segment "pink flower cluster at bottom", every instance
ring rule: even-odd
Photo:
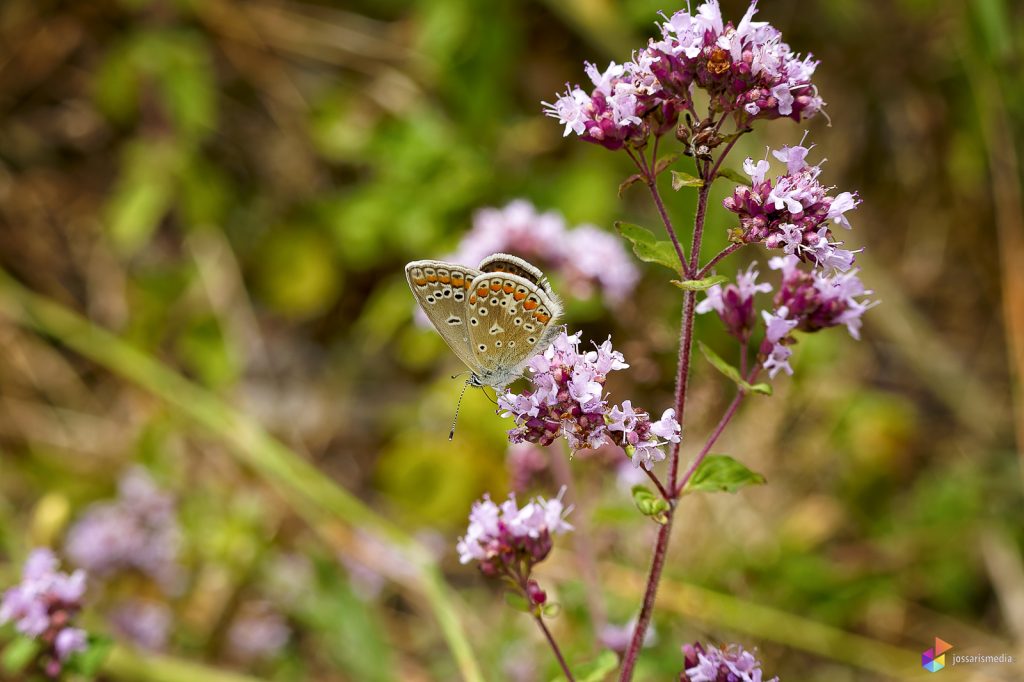
[[[32,551],[24,566],[21,582],[4,593],[0,606],[0,625],[13,621],[17,631],[31,638],[40,640],[48,647],[43,656],[45,674],[56,678],[60,673],[64,663],[73,652],[86,650],[87,638],[85,631],[71,626],[71,622],[80,609],[86,586],[86,574],[80,569],[69,575],[58,570],[58,560],[49,549],[42,548]]]
[[[462,564],[478,561],[480,569],[485,575],[493,576],[518,570],[524,563],[528,567],[544,559],[552,548],[552,535],[568,532],[574,528],[563,519],[569,511],[562,503],[563,488],[557,497],[549,500],[539,497],[532,499],[520,509],[513,494],[499,506],[487,496],[474,504],[469,517],[469,524],[465,535],[458,540],[457,549]]]
[[[731,645],[723,649],[697,643],[684,645],[683,650],[685,658],[684,669],[680,676],[680,682],[778,682],[779,677],[764,678],[760,663],[753,655],[738,645]]]

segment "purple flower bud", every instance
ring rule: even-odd
[[[87,637],[85,631],[80,629],[67,627],[58,632],[54,641],[54,646],[58,659],[62,661],[66,660],[72,653],[85,650],[87,646]]]
[[[725,324],[727,331],[741,341],[748,340],[756,319],[754,308],[754,296],[758,293],[770,292],[772,288],[770,284],[756,282],[759,273],[756,269],[756,264],[751,264],[747,270],[738,274],[736,284],[729,284],[724,287],[716,284],[707,290],[705,299],[698,304],[695,309],[697,313],[705,313],[714,310]]]
[[[545,604],[547,600],[546,592],[542,589],[540,587],[536,580],[528,580],[526,591],[531,604],[541,606]]]

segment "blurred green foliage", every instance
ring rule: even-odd
[[[31,289],[80,312],[255,418],[326,474],[438,550],[488,679],[552,679],[558,670],[528,621],[503,605],[497,587],[454,561],[451,548],[474,498],[508,492],[503,423],[483,392],[467,393],[454,442],[446,440],[461,368],[435,334],[412,323],[413,303],[400,273],[405,261],[449,254],[469,228],[474,211],[519,197],[611,231],[619,219],[653,228],[658,224],[639,187],[615,194],[631,167],[625,157],[563,137],[539,106],[566,82],[583,80],[581,61],[622,61],[651,31],[658,3],[446,0],[327,3],[140,0],[82,5],[8,0],[0,15],[0,266]],[[937,636],[978,652],[999,653],[1020,644],[1008,575],[1019,575],[1022,537],[1020,446],[1009,360],[1014,340],[1003,316],[1024,303],[999,258],[1022,206],[997,198],[1003,184],[1020,187],[1017,166],[999,160],[1022,152],[1024,7],[1000,1],[806,2],[779,0],[760,9],[796,49],[822,59],[818,83],[832,119],[808,125],[829,182],[862,195],[850,239],[883,305],[869,313],[861,344],[836,334],[807,337],[796,347],[794,379],[776,382],[774,397],[748,401],[720,448],[769,481],[728,495],[686,498],[666,576],[809,619],[916,653]],[[348,563],[323,546],[295,509],[227,455],[223,442],[103,368],[0,315],[0,587],[11,583],[28,546],[53,539],[93,501],[111,498],[119,472],[140,461],[178,496],[185,535],[186,588],[170,600],[176,619],[171,654],[272,679],[453,679],[456,668],[422,606],[388,581],[372,590],[358,576],[388,566],[388,545],[345,534]],[[611,335],[633,366],[609,386],[614,395],[666,406],[671,397],[679,293],[659,266],[644,266],[645,277],[632,299],[610,308],[595,300],[567,300],[568,323],[596,341]],[[640,679],[670,679],[681,666],[680,644],[700,638],[760,646],[768,669],[787,679],[875,680],[882,672],[832,651],[790,645],[800,632],[725,629],[728,615],[711,607],[691,618],[667,609],[657,614],[658,643],[644,656]],[[575,457],[577,521],[598,557],[644,571],[655,525],[640,516],[605,458]],[[555,549],[550,590],[563,609],[553,626],[572,662],[595,661],[594,597],[619,625],[635,613],[640,592],[595,594],[573,562],[586,549],[569,541]],[[250,665],[231,659],[223,631],[252,600],[270,601],[294,632],[279,658]],[[704,362],[697,366],[686,453],[692,455],[731,397],[732,384]],[[300,598],[287,599],[265,577],[278,559],[295,553],[314,567]],[[746,140],[734,159],[801,138],[803,128],[781,121]],[[719,207],[725,186],[714,191],[705,255],[724,247],[731,217]],[[701,317],[697,335],[726,358],[731,348],[715,319]],[[668,197],[679,224],[694,214],[693,193],[685,189]],[[68,517],[46,525],[37,519],[52,504],[65,505]],[[535,484],[546,495],[558,487],[548,471]],[[744,3],[725,0],[725,15],[740,18]]]

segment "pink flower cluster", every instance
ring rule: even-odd
[[[773,287],[767,283],[756,283],[759,273],[756,269],[756,263],[752,263],[747,270],[737,274],[736,284],[714,285],[706,290],[706,298],[695,307],[696,312],[702,314],[713,310],[717,313],[731,335],[743,342],[747,341],[757,319],[754,308],[754,298],[756,294],[770,292]]]
[[[801,59],[781,38],[781,33],[767,22],[752,21],[758,9],[754,0],[738,25],[724,23],[718,1],[710,0],[698,7],[695,16],[682,9],[661,26],[663,40],[653,41],[634,63],[649,64],[652,75],[669,90],[681,96],[689,96],[694,86],[707,91],[716,110],[734,114],[738,127],[745,127],[755,119],[791,118],[796,121],[814,116],[824,106],[811,80],[818,63],[809,56]]]
[[[637,63],[618,64],[613,61],[603,73],[596,66],[588,62],[584,68],[594,87],[589,94],[577,86],[567,86],[567,91],[553,103],[542,102],[546,115],[558,119],[565,127],[564,135],[574,132],[585,140],[599,144],[610,150],[620,149],[627,143],[642,144],[649,134],[653,122],[655,135],[660,135],[672,130],[678,118],[681,101],[664,91],[648,69],[645,73]]]
[[[641,276],[620,239],[590,224],[571,228],[558,213],[551,211],[541,213],[527,200],[515,200],[503,208],[485,208],[475,214],[472,228],[449,260],[473,267],[493,253],[510,253],[554,267],[567,288],[577,297],[589,296],[596,285],[610,302],[620,302],[630,294]]]
[[[653,39],[626,64],[612,63],[603,73],[588,62],[585,69],[594,86],[589,93],[573,85],[553,103],[544,102],[545,113],[565,125],[565,136],[571,132],[614,151],[627,143],[641,144],[652,132],[657,136],[672,130],[681,110],[693,111],[693,92],[697,87],[709,93],[712,111],[733,115],[740,130],[756,119],[791,118],[796,121],[814,116],[824,106],[811,80],[817,64],[810,56],[801,59],[781,38],[781,33],[766,22],[753,22],[757,2],[753,2],[738,25],[724,22],[718,0],[709,0],[698,7],[695,15],[681,9],[660,25],[661,39]]]
[[[854,260],[854,252],[840,248],[842,242],[833,242],[831,230],[833,224],[849,229],[850,225],[845,215],[860,203],[856,193],[844,192],[832,197],[827,193],[831,190],[818,182],[822,167],[807,165],[806,158],[810,148],[785,146],[772,154],[787,164],[787,171],[773,180],[765,178],[771,166],[767,160],[755,162],[748,157],[742,166],[753,182],[750,187],[740,186],[722,204],[740,217],[740,226],[737,238],[746,243],[760,242],[770,249],[781,248],[784,252],[828,270],[848,271]]]
[[[21,583],[7,590],[0,602],[0,625],[13,621],[18,632],[44,643],[48,647],[42,655],[43,671],[55,679],[60,673],[64,663],[73,652],[86,650],[88,637],[83,630],[71,626],[71,622],[81,608],[86,585],[86,573],[80,569],[71,574],[60,572],[58,560],[49,549],[41,548],[33,551],[24,564]]]
[[[793,371],[789,363],[795,341],[791,334],[794,330],[813,332],[840,325],[846,326],[851,336],[858,340],[862,315],[875,304],[862,298],[873,293],[865,289],[855,270],[844,272],[833,271],[827,274],[819,269],[800,270],[797,255],[773,257],[769,262],[770,269],[781,271],[782,281],[773,302],[775,307],[771,312],[762,309],[761,314],[765,327],[765,336],[760,348],[763,366],[772,379],[782,370],[791,375]],[[757,293],[766,293],[772,290],[771,284],[755,282],[759,274],[754,263],[738,274],[736,284],[716,285],[707,289],[707,297],[696,306],[697,313],[716,311],[730,333],[742,342],[749,339],[756,320],[754,298]]]
[[[533,498],[520,509],[513,494],[499,506],[487,496],[473,505],[466,534],[457,542],[457,549],[462,565],[478,560],[480,570],[487,576],[507,575],[524,584],[533,565],[547,557],[553,545],[552,536],[574,530],[564,517],[572,510],[562,504],[563,488],[557,497],[549,500],[539,497]]]
[[[794,330],[813,332],[843,324],[853,338],[858,339],[862,315],[875,304],[862,298],[873,293],[865,289],[855,270],[843,273],[835,272],[827,275],[818,270],[804,271],[798,267],[799,260],[795,255],[771,258],[769,265],[773,270],[782,270],[782,282],[774,300],[776,308],[773,312],[762,311],[767,330],[761,350],[765,357],[764,366],[772,378],[781,370],[792,375],[788,360],[792,352],[788,345],[794,342],[789,333]]]
[[[119,571],[134,570],[150,576],[168,592],[176,589],[180,574],[177,557],[181,541],[181,533],[176,517],[173,497],[160,489],[144,469],[137,468],[129,471],[120,479],[118,500],[92,505],[70,529],[66,543],[66,551],[72,562],[97,576],[108,576]]]
[[[732,645],[723,649],[696,643],[683,645],[684,661],[684,669],[680,676],[680,682],[778,682],[778,677],[764,679],[760,663],[753,655],[738,645]]]
[[[573,450],[594,449],[610,441],[624,448],[636,466],[642,464],[649,469],[652,463],[666,458],[662,446],[679,440],[680,427],[674,416],[674,409],[666,410],[659,421],[652,421],[645,411],[633,408],[629,400],[620,406],[609,406],[604,394],[604,385],[609,372],[628,368],[623,355],[612,348],[610,339],[588,352],[580,352],[580,333],[569,335],[563,331],[544,352],[533,357],[527,367],[534,388],[517,395],[510,391],[499,397],[498,404],[503,416],[515,418],[517,427],[509,431],[509,440],[514,443],[528,442],[546,446],[561,436],[565,437]]]

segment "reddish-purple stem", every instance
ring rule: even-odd
[[[717,254],[697,272],[694,279],[702,279],[708,276],[712,268],[723,259],[743,247],[746,243],[733,243],[728,246]]]
[[[654,472],[649,470],[645,467],[640,467],[648,477],[654,484],[664,499],[671,503],[672,497]]]
[[[679,496],[686,485],[738,410],[739,406],[746,394],[744,390],[739,390],[714,430],[680,481],[678,487],[674,488],[675,497]],[[755,378],[760,368],[756,365],[746,379],[749,384]],[[744,345],[744,353],[746,349]]]
[[[679,239],[676,235],[676,230],[662,200],[662,195],[658,194],[657,187],[657,159],[652,159],[650,165],[641,151],[634,155],[631,149],[626,146],[626,152],[642,175],[657,208],[658,215],[662,216],[662,221],[676,251],[677,256],[684,272],[686,271],[686,255],[683,251],[683,245],[679,243]],[[656,155],[657,146],[653,148]]]
[[[673,504],[666,514],[666,521],[658,533],[641,609],[629,646],[624,655],[619,682],[630,682],[653,612],[658,587],[668,548],[675,509]],[[647,173],[648,187],[679,255],[686,276],[693,278],[699,270],[699,257],[710,187],[721,164],[735,143],[738,136],[727,145],[714,165],[697,163],[698,172],[704,183],[698,191],[698,201],[689,264],[685,258],[676,238],[652,173]],[[676,418],[682,425],[684,417],[691,352],[695,302],[695,291],[687,290],[684,294],[676,388]],[[674,492],[673,500],[692,474],[692,470],[687,472],[681,485],[677,486],[680,446],[677,442],[672,449],[668,489]],[[719,425],[706,447],[710,449],[732,414]],[[734,413],[742,393],[730,409]],[[704,459],[705,451],[698,459]]]
[[[625,654],[620,675],[620,682],[629,682],[653,613],[657,590],[667,551],[674,512],[674,505],[666,514],[667,520],[659,531],[640,613],[628,648]],[[684,292],[676,389],[676,419],[682,424],[685,407],[691,352],[695,302],[695,292],[689,290]],[[699,191],[693,243],[693,254],[698,253],[705,214],[709,187],[706,183]],[[668,488],[675,491],[679,457],[679,442],[672,447]],[[661,205],[660,198],[654,186],[650,185],[656,202]],[[697,270],[691,254],[692,272]]]
[[[534,618],[540,628],[544,634],[565,675],[566,679],[570,682],[575,682],[574,678],[553,636],[540,616],[535,614]]]
[[[735,144],[742,135],[742,132],[734,136],[728,143],[719,156],[708,177],[707,183],[709,183],[713,181],[726,156],[727,156]]]

